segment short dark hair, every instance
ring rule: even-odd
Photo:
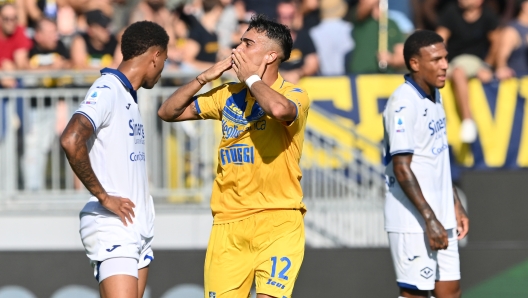
[[[414,56],[419,56],[421,48],[440,43],[444,42],[443,38],[434,31],[426,30],[417,30],[407,38],[405,42],[403,51],[405,63],[408,70],[412,72],[412,68],[410,66],[410,59]]]
[[[290,30],[288,27],[279,23],[272,21],[262,14],[252,15],[247,31],[254,29],[259,33],[265,32],[266,36],[270,39],[278,43],[282,50],[284,56],[281,61],[282,62],[286,61],[290,58],[293,42]]]
[[[150,48],[154,46],[158,46],[163,49],[167,49],[169,37],[164,28],[154,22],[146,21],[140,21],[132,24],[124,31],[121,41],[121,50],[123,57],[123,61],[126,61],[143,54]]]

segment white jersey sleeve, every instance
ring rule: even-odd
[[[78,109],[75,113],[81,114],[88,118],[92,124],[95,133],[99,128],[107,126],[111,118],[113,109],[115,93],[107,85],[101,84],[98,87],[98,84],[94,84],[90,89]]]
[[[414,128],[416,123],[417,113],[415,105],[409,100],[401,99],[396,99],[393,101],[389,102],[389,106],[386,107],[386,115],[384,119],[389,141],[389,152],[386,152],[392,156],[401,153],[414,153],[415,145],[414,134]]]

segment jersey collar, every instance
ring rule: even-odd
[[[286,81],[283,78],[279,73],[278,76],[275,82],[272,84],[271,89],[277,91],[282,88],[282,87]]]
[[[426,99],[426,98],[434,102],[439,102],[440,96],[439,97],[439,92],[437,88],[435,88],[435,95],[434,97],[426,94],[426,92],[414,81],[410,75],[411,74],[404,74],[405,82],[413,87],[422,99]]]
[[[105,68],[100,71],[101,75],[110,74],[115,76],[123,85],[128,91],[131,95],[136,103],[137,103],[137,94],[136,90],[134,90],[132,85],[128,79],[123,73],[116,69],[109,68]]]

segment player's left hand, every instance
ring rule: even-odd
[[[455,204],[455,211],[457,223],[457,229],[458,235],[457,239],[460,240],[464,238],[467,234],[469,230],[469,219],[465,210],[461,203],[457,203],[459,204]]]
[[[248,58],[246,54],[241,51],[237,49],[233,49],[231,57],[232,59],[232,67],[240,81],[243,82],[252,75],[257,75],[262,78],[266,68],[268,59],[268,54],[264,57],[260,65],[255,64]]]

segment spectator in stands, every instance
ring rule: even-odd
[[[235,0],[234,4],[237,10],[245,13],[244,20],[249,20],[251,17],[251,15],[258,14],[262,14],[266,15],[269,19],[274,20],[278,18],[276,9],[280,1],[281,0],[269,0],[265,1],[259,0]]]
[[[69,49],[74,38],[77,34],[77,29],[78,31],[77,25],[78,19],[77,15],[72,7],[68,5],[60,5],[58,8],[56,21],[57,27],[61,41],[63,42],[65,46]]]
[[[156,23],[164,28],[169,36],[168,56],[168,60],[172,62],[176,61],[181,62],[182,56],[181,51],[176,43],[179,40],[174,31],[175,16],[177,21],[179,19],[176,13],[171,13],[167,7],[167,0],[142,0],[136,5],[131,14],[129,21],[130,24],[140,21],[150,21]],[[168,64],[174,66],[174,63]]]
[[[446,5],[458,0],[422,0],[419,9],[419,18],[417,22],[417,27],[423,29],[432,30],[436,30],[438,26],[438,22],[439,16],[438,12],[443,10]]]
[[[24,68],[27,66],[28,58],[28,52],[32,45],[31,41],[25,34],[25,29],[21,26],[17,25],[18,16],[16,7],[12,4],[5,4],[0,7],[0,63],[2,71],[11,71]],[[13,78],[9,78],[3,77],[0,83],[4,88],[13,88],[17,86],[17,81]]]
[[[39,20],[44,17],[54,20],[56,19],[57,15],[58,8],[57,1],[53,0],[32,0],[28,1],[23,1],[25,14],[26,14],[26,19],[22,21],[29,27],[34,28]]]
[[[233,5],[231,0],[219,0],[222,7],[222,14],[221,14],[217,24],[216,31],[218,38],[219,51],[217,59],[221,60],[231,55],[232,53],[231,40],[232,42],[232,36],[236,31],[238,27],[238,20],[236,11]],[[237,44],[237,46],[240,42],[240,39]]]
[[[314,44],[308,31],[303,29],[297,30],[292,29],[295,18],[298,11],[298,7],[297,2],[290,0],[281,0],[277,7],[278,22],[290,28],[293,41],[293,46],[289,60],[282,62],[279,69],[280,73],[286,81],[297,84],[301,77],[315,75],[319,68],[319,62]]]
[[[190,17],[183,12],[184,6],[180,5],[174,9],[171,13],[171,28],[170,32],[174,35],[169,37],[171,41],[168,46],[168,58],[166,66],[165,64],[165,69],[180,69],[183,60],[184,54],[185,45],[187,40],[188,32],[188,24],[190,24]]]
[[[391,73],[403,68],[405,64],[403,54],[403,45],[405,37],[395,22],[389,18],[388,23],[388,46],[387,51],[379,52],[378,46],[379,18],[380,13],[379,8],[379,0],[360,0],[355,9],[350,17],[354,26],[352,33],[353,39],[356,43],[354,50],[351,54],[347,67],[348,73],[373,73],[386,72]],[[379,61],[384,61],[386,64],[386,69],[380,67]],[[368,17],[361,19],[357,18],[363,16],[365,12],[368,12]]]
[[[401,31],[407,36],[414,32],[415,28],[414,22],[416,21],[416,14],[415,12],[419,6],[419,0],[388,0],[388,6],[389,10],[388,13],[388,17],[394,21],[395,21]]]
[[[501,29],[499,41],[500,46],[497,51],[496,66],[495,76],[500,80],[517,76],[518,77],[528,75],[528,0],[520,0],[516,2],[515,14],[516,18],[508,24],[505,28]]]
[[[141,0],[132,12],[129,20],[129,24],[144,20],[154,22],[160,25],[166,30],[170,37],[172,36],[172,19],[170,11],[166,7],[166,0]],[[170,46],[170,40],[169,43]]]
[[[108,26],[110,25],[111,19],[100,10],[87,11],[85,15],[87,21],[88,27],[86,32],[76,36],[72,42],[71,49],[71,57],[74,69],[101,69],[105,67],[115,67],[121,60],[120,50],[118,46],[118,41],[114,35],[109,31]]]
[[[321,13],[320,6],[323,5],[327,6],[329,5],[324,3],[328,0],[302,0],[300,4],[302,13],[300,17],[301,21],[300,27],[301,27],[308,31],[319,24],[321,20]]]
[[[458,3],[450,3],[440,15],[437,33],[443,37],[448,49],[448,58],[450,62],[448,76],[452,81],[456,102],[461,115],[462,123],[460,133],[460,139],[465,143],[473,143],[477,137],[477,128],[470,111],[469,102],[468,80],[476,77],[485,82],[492,80],[492,72],[488,65],[492,64],[493,52],[489,47],[497,36],[498,17],[483,4],[484,0],[459,0]]]
[[[320,11],[321,13],[321,23],[310,30],[310,35],[312,38],[317,51],[320,64],[320,71],[322,75],[329,76],[345,75],[345,56],[354,48],[354,42],[352,39],[352,25],[348,22],[342,19],[346,13],[348,8],[346,3],[342,0],[326,0],[321,3]]]
[[[183,61],[187,68],[200,71],[210,68],[217,60],[217,54],[219,51],[218,37],[216,32],[216,28],[223,10],[220,0],[203,0],[202,3],[203,15],[197,17],[189,16],[190,20],[189,35],[184,47],[184,54]]]
[[[48,153],[51,149],[52,143],[57,135],[56,126],[56,111],[51,102],[51,98],[47,97],[39,100],[35,97],[31,97],[30,108],[28,112],[28,119],[26,123],[24,139],[23,173],[25,189],[34,191],[43,189],[45,185],[44,179]],[[29,69],[54,70],[64,69],[69,67],[69,54],[67,50],[60,40],[55,22],[46,18],[42,18],[36,24],[32,50],[29,51]],[[40,86],[51,87],[56,86],[56,80],[46,78],[40,84]],[[61,100],[59,105],[65,105]]]
[[[34,39],[33,40],[33,46],[29,52],[29,69],[53,69],[57,70],[70,68],[70,54],[65,46],[59,38],[59,36],[56,23],[52,20],[47,18],[42,18],[36,23]]]

